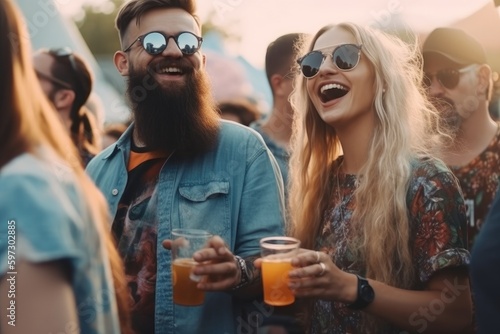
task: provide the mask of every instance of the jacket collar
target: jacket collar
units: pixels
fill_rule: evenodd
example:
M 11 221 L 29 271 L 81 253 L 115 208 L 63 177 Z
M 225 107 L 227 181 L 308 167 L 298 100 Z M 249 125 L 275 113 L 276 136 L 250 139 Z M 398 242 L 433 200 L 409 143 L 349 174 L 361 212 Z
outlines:
M 134 125 L 134 123 L 132 123 L 115 143 L 111 145 L 107 148 L 103 154 L 102 159 L 102 160 L 106 160 L 113 156 L 116 152 L 120 150 L 123 152 L 127 152 L 130 148 L 131 139 L 133 131 Z

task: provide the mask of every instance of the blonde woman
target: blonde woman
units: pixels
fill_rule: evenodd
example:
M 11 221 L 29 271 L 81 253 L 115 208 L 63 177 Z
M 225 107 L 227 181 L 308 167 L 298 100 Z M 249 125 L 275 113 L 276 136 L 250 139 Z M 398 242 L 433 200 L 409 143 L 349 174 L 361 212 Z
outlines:
M 290 286 L 297 297 L 311 300 L 312 306 L 306 310 L 306 329 L 312 333 L 399 333 L 403 330 L 411 332 L 457 332 L 472 323 L 471 299 L 466 265 L 470 259 L 462 237 L 465 221 L 464 201 L 455 178 L 442 162 L 433 158 L 433 147 L 439 147 L 440 130 L 436 131 L 434 111 L 422 93 L 420 62 L 418 48 L 405 45 L 402 41 L 366 27 L 346 23 L 321 28 L 298 61 L 302 75 L 297 84 L 294 99 L 296 114 L 293 154 L 291 164 L 291 234 L 300 239 L 305 250 L 291 261 L 295 269 L 290 272 Z
M 42 91 L 32 65 L 28 34 L 19 11 L 11 0 L 0 0 L 0 71 L 2 78 L 0 85 L 0 306 L 2 313 L 0 320 L 0 333 L 129 333 L 126 311 L 128 302 L 125 298 L 124 277 L 121 262 L 105 228 L 108 217 L 104 199 L 82 169 L 77 151 Z

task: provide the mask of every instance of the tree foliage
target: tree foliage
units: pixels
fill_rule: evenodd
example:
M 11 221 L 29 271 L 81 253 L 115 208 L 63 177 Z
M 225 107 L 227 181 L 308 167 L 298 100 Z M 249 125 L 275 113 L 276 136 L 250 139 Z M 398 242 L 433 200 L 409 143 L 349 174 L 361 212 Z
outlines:
M 117 31 L 114 22 L 119 9 L 123 2 L 123 0 L 108 0 L 107 7 L 114 6 L 112 11 L 103 12 L 100 8 L 104 6 L 96 7 L 98 8 L 88 5 L 83 6 L 84 15 L 82 19 L 76 22 L 83 37 L 94 55 L 109 55 L 120 49 L 120 44 Z

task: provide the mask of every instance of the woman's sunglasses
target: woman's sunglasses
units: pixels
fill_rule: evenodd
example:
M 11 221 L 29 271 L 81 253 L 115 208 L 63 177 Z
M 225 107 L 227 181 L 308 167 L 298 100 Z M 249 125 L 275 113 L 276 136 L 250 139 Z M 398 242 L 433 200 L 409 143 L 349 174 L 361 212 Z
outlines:
M 53 84 L 61 87 L 66 89 L 73 90 L 73 87 L 68 83 L 52 76 L 45 74 L 35 69 L 35 71 L 38 77 L 45 80 L 49 81 Z
M 169 40 L 173 38 L 180 51 L 185 55 L 191 55 L 197 52 L 201 46 L 203 38 L 197 36 L 190 32 L 182 32 L 176 35 L 165 35 L 163 32 L 153 31 L 140 36 L 128 47 L 123 52 L 128 52 L 133 45 L 139 40 L 146 52 L 152 55 L 157 55 L 163 52 L 166 48 Z
M 435 75 L 428 73 L 424 73 L 423 83 L 426 88 L 429 88 L 432 84 L 434 76 L 440 84 L 447 89 L 453 89 L 459 84 L 461 74 L 462 74 L 475 67 L 475 64 L 473 64 L 460 69 L 445 69 L 437 71 Z
M 323 63 L 327 56 L 331 56 L 333 62 L 340 71 L 349 71 L 355 68 L 359 62 L 360 58 L 362 45 L 350 44 L 343 44 L 334 48 L 331 54 L 326 54 L 319 50 L 312 51 L 297 60 L 303 76 L 309 79 L 315 77 L 318 73 Z

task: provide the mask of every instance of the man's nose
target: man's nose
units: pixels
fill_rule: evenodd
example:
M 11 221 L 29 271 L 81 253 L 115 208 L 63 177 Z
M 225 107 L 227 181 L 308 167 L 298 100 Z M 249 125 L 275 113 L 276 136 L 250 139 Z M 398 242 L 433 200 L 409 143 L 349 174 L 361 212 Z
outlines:
M 183 54 L 172 36 L 167 39 L 167 44 L 165 48 L 162 53 L 162 56 L 166 57 L 170 57 L 179 58 L 183 56 Z
M 443 95 L 445 91 L 442 85 L 436 77 L 437 76 L 433 76 L 428 80 L 430 80 L 430 84 L 428 88 L 428 92 L 429 96 L 434 97 L 438 97 Z

